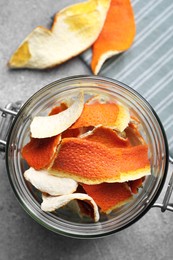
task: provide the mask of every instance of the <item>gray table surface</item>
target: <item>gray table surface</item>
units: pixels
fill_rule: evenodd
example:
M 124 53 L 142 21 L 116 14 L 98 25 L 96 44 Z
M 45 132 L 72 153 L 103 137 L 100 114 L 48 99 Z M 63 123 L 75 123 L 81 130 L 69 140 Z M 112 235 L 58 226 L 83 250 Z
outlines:
M 145 216 L 136 223 L 125 230 L 107 237 L 101 239 L 85 240 L 79 240 L 65 237 L 52 233 L 41 226 L 25 213 L 19 204 L 11 188 L 7 174 L 4 160 L 0 159 L 0 260 L 14 259 L 12 260 L 29 259 L 72 259 L 76 260 L 81 259 L 104 259 L 108 260 L 117 259 L 158 259 L 172 259 L 173 255 L 173 248 L 172 244 L 173 238 L 173 225 L 172 227 L 173 214 L 169 212 L 161 213 L 159 209 L 155 208 L 150 210 Z M 0 30 L 1 34 L 0 47 L 0 106 L 2 107 L 11 101 L 26 100 L 36 91 L 48 83 L 63 77 L 79 74 L 89 74 L 91 73 L 87 66 L 83 63 L 79 57 L 75 58 L 56 68 L 46 71 L 9 70 L 6 65 L 10 56 L 27 34 L 38 25 L 49 27 L 51 23 L 51 18 L 58 10 L 72 2 L 78 2 L 68 0 L 64 1 L 46 0 L 39 1 L 37 0 L 23 1 L 21 0 L 11 1 L 0 0 Z M 159 199 L 161 202 L 166 187 L 165 186 Z

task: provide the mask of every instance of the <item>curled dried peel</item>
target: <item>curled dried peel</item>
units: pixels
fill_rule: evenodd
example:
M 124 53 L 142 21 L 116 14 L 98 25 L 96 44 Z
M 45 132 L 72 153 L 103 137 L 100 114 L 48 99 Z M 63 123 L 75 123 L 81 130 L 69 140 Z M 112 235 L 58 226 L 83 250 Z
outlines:
M 148 149 L 147 145 L 141 145 L 133 147 L 121 148 L 110 148 L 98 142 L 94 142 L 82 139 L 76 138 L 64 138 L 61 143 L 57 156 L 50 170 L 54 174 L 58 176 L 72 178 L 77 181 L 82 183 L 91 184 L 98 184 L 104 182 L 124 182 L 129 180 L 133 180 L 150 174 L 150 164 L 148 158 Z
M 19 47 L 14 53 L 11 58 L 8 65 L 12 68 L 29 68 L 42 69 L 52 67 L 62 63 L 75 56 L 79 54 L 85 50 L 92 45 L 97 38 L 103 26 L 107 13 L 108 9 L 110 5 L 110 0 L 90 0 L 83 3 L 79 3 L 65 8 L 56 14 L 52 28 L 49 30 L 45 28 L 40 26 L 35 28 L 24 40 Z
M 108 147 L 112 148 L 117 147 L 128 147 L 130 143 L 129 143 L 128 139 L 125 139 L 120 136 L 119 136 L 117 132 L 109 128 L 103 127 L 98 127 L 96 128 L 88 133 L 87 133 L 79 137 L 81 138 L 85 138 L 83 139 L 95 142 L 98 142 L 103 144 L 107 146 Z
M 41 205 L 41 209 L 46 212 L 51 212 L 64 206 L 70 202 L 71 201 L 76 199 L 77 200 L 82 200 L 86 201 L 93 207 L 94 213 L 94 221 L 97 222 L 99 221 L 99 213 L 97 204 L 94 201 L 91 197 L 86 194 L 78 193 L 74 193 L 72 194 L 59 196 L 57 197 L 46 196 L 44 195 L 42 196 L 43 200 L 43 201 Z
M 44 138 L 51 137 L 57 135 L 61 133 L 67 129 L 78 119 L 82 112 L 84 104 L 84 99 L 83 94 L 84 93 L 80 92 L 75 101 L 69 108 L 57 114 L 49 116 L 38 116 L 34 118 L 30 126 L 30 129 L 32 137 L 37 138 Z
M 130 122 L 128 127 L 125 130 L 126 135 L 129 141 L 129 143 L 131 146 L 135 146 L 143 144 L 145 144 L 145 142 L 144 138 L 143 138 L 138 130 L 137 125 L 131 122 Z M 132 193 L 137 194 L 140 187 L 142 187 L 143 183 L 145 179 L 145 177 L 141 177 L 141 178 L 129 181 L 128 184 L 131 189 Z M 139 121 L 138 122 L 139 124 Z
M 136 30 L 135 27 L 135 23 L 133 11 L 130 0 L 112 0 L 110 6 L 106 19 L 104 26 L 99 36 L 93 45 L 93 53 L 91 65 L 92 70 L 94 74 L 98 74 L 104 62 L 109 58 L 128 49 L 131 45 L 134 39 Z
M 80 134 L 80 130 L 78 129 L 68 129 L 64 131 L 61 136 L 63 137 L 61 138 L 68 137 L 76 137 Z M 61 103 L 60 105 L 55 107 L 50 111 L 49 116 L 52 115 L 58 114 L 59 113 L 67 109 L 68 107 L 66 103 Z
M 60 105 L 53 108 L 52 109 L 49 114 L 49 116 L 57 114 L 67 109 L 68 107 L 66 103 L 61 103 Z
M 128 138 L 131 145 L 132 146 L 140 145 L 141 144 L 145 144 L 145 140 L 144 139 L 140 133 L 136 125 L 130 122 L 129 126 L 125 129 L 125 131 L 127 138 Z
M 71 126 L 72 130 L 73 128 L 77 128 L 91 126 L 98 126 L 100 125 L 117 129 L 121 132 L 126 128 L 130 120 L 130 115 L 128 109 L 123 106 L 120 105 L 115 103 L 106 103 L 101 104 L 97 102 L 98 103 L 87 104 L 87 102 L 84 106 L 83 112 L 76 122 Z
M 27 162 L 29 166 L 35 168 L 36 170 L 40 170 L 41 169 L 46 168 L 50 165 L 53 160 L 54 159 L 57 147 L 59 144 L 61 140 L 61 135 L 58 135 L 53 137 L 40 139 L 36 138 L 31 138 L 30 142 L 26 144 L 23 148 L 21 152 L 22 156 Z
M 92 185 L 82 184 L 82 186 L 88 195 L 92 197 L 96 203 L 101 209 L 102 212 L 109 214 L 112 210 L 120 207 L 128 202 L 132 200 L 133 197 L 131 193 L 127 184 L 125 183 L 101 183 L 103 184 Z
M 50 174 L 48 171 L 44 170 L 36 171 L 35 169 L 31 168 L 30 168 L 24 172 L 24 176 L 26 180 L 30 182 L 33 186 L 42 192 L 47 193 L 53 196 L 61 195 L 70 194 L 76 191 L 78 185 L 77 182 L 71 179 L 67 178 L 62 178 L 56 177 Z

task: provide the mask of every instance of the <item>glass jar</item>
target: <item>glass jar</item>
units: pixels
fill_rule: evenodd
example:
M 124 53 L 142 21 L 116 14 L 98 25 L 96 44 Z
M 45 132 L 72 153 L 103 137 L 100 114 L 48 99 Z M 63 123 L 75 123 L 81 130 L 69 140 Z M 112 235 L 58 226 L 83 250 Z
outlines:
M 46 86 L 33 95 L 21 108 L 18 112 L 11 112 L 12 117 L 15 117 L 13 121 L 12 125 L 8 134 L 7 142 L 1 140 L 1 145 L 5 146 L 6 156 L 6 165 L 11 185 L 20 203 L 29 215 L 39 223 L 50 230 L 57 233 L 73 237 L 86 238 L 101 237 L 116 232 L 125 228 L 132 224 L 140 218 L 153 206 L 161 191 L 167 174 L 169 157 L 168 150 L 168 145 L 163 127 L 157 115 L 153 109 L 142 96 L 126 85 L 115 80 L 94 76 L 75 76 L 56 81 Z M 21 156 L 21 148 L 29 141 L 29 127 L 34 116 L 39 115 L 47 115 L 50 110 L 60 102 L 67 99 L 74 98 L 82 88 L 87 98 L 93 95 L 100 94 L 117 101 L 129 108 L 131 114 L 138 118 L 141 123 L 141 133 L 149 147 L 149 155 L 151 166 L 151 174 L 145 180 L 143 187 L 131 202 L 116 210 L 111 213 L 106 217 L 103 215 L 98 223 L 88 223 L 84 221 L 69 207 L 57 210 L 55 213 L 49 213 L 43 212 L 40 208 L 41 198 L 40 193 L 24 180 L 23 173 L 28 166 Z M 10 110 L 4 108 L 3 113 L 10 113 Z M 168 206 L 171 211 L 172 206 Z

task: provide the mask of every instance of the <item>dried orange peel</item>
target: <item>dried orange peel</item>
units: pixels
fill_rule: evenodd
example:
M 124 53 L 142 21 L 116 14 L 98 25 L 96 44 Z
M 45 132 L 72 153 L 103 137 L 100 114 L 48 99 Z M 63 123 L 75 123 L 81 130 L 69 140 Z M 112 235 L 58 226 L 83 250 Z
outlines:
M 42 211 L 51 212 L 64 206 L 73 200 L 80 200 L 81 215 L 82 213 L 93 218 L 92 211 L 94 212 L 94 221 L 99 221 L 99 211 L 108 214 L 113 210 L 118 208 L 131 201 L 134 195 L 138 193 L 138 189 L 142 186 L 145 176 L 151 175 L 150 162 L 148 156 L 148 146 L 145 141 L 138 128 L 140 122 L 137 124 L 131 121 L 132 118 L 128 109 L 120 104 L 109 99 L 103 100 L 103 98 L 96 96 L 84 102 L 84 95 L 80 92 L 75 102 L 70 105 L 69 101 L 63 103 L 53 108 L 47 117 L 43 117 L 39 120 L 48 120 L 48 127 L 51 128 L 58 124 L 55 132 L 57 135 L 45 139 L 42 134 L 39 139 L 31 137 L 31 141 L 23 147 L 22 152 L 23 157 L 27 162 L 31 168 L 24 173 L 24 178 L 43 193 L 43 201 L 41 205 Z M 81 204 L 85 200 L 94 209 L 90 211 L 91 208 L 85 212 L 85 204 Z M 43 127 L 43 123 L 39 123 L 37 127 Z M 53 118 L 51 122 L 49 118 Z M 50 125 L 53 121 L 53 126 Z M 41 130 L 37 129 L 38 133 Z
M 128 127 L 125 129 L 125 133 L 128 140 L 130 146 L 135 146 L 145 144 L 145 143 L 144 139 L 140 133 L 136 124 L 140 124 L 140 122 L 137 118 L 131 117 L 132 120 L 133 118 L 133 122 L 130 122 Z M 132 193 L 137 194 L 140 187 L 142 187 L 142 185 L 145 179 L 145 176 L 138 179 L 129 181 L 128 184 L 132 192 Z M 133 123 L 134 122 L 136 123 Z
M 110 148 L 121 147 L 126 147 L 130 146 L 130 142 L 129 142 L 128 138 L 123 138 L 115 131 L 109 128 L 101 126 L 101 127 L 94 128 L 92 131 L 88 132 L 87 133 L 80 136 L 80 138 L 84 138 L 85 140 L 89 140 L 89 141 L 101 143 Z
M 51 196 L 47 196 L 43 195 L 42 197 L 43 201 L 41 205 L 41 209 L 44 211 L 49 212 L 55 211 L 55 210 L 60 208 L 64 206 L 70 202 L 70 201 L 75 200 L 83 200 L 87 202 L 92 206 L 94 213 L 94 221 L 97 222 L 99 221 L 99 212 L 98 207 L 94 200 L 89 196 L 87 194 L 77 193 L 73 193 L 73 194 L 59 196 L 53 197 Z
M 108 9 L 109 9 L 110 3 L 111 0 L 89 0 L 85 2 L 72 5 L 65 8 L 56 14 L 54 20 L 51 30 L 45 28 L 40 26 L 36 27 L 24 40 L 12 56 L 9 62 L 9 66 L 12 68 L 26 68 L 43 69 L 52 67 L 62 63 L 79 54 L 88 48 L 92 45 L 99 35 L 104 24 Z
M 61 195 L 70 194 L 76 191 L 78 184 L 77 182 L 71 179 L 67 178 L 59 178 L 52 175 L 46 170 L 42 170 L 38 171 L 33 168 L 30 168 L 24 172 L 24 176 L 27 181 L 29 182 L 36 188 L 42 192 L 46 193 L 53 196 Z
M 50 170 L 54 174 L 61 177 L 67 177 L 72 178 L 77 181 L 88 184 L 98 184 L 104 182 L 124 182 L 129 180 L 133 180 L 150 174 L 150 164 L 148 158 L 148 149 L 147 145 L 141 145 L 133 147 L 121 148 L 110 148 L 100 143 L 77 138 L 64 138 L 61 143 L 59 147 L 57 156 Z
M 113 210 L 122 206 L 127 203 L 131 201 L 133 197 L 127 184 L 125 183 L 101 183 L 103 184 L 92 185 L 82 184 L 82 186 L 88 195 L 92 197 L 96 203 L 100 208 L 102 212 L 108 214 Z
M 51 111 L 49 112 L 49 116 L 58 114 L 59 113 L 67 109 L 68 107 L 66 103 L 62 103 L 58 106 L 53 107 Z
M 101 103 L 95 102 L 91 104 L 89 104 L 85 103 L 83 111 L 81 115 L 78 119 L 71 127 L 72 129 L 77 128 L 91 126 L 98 126 L 100 125 L 113 128 L 121 132 L 127 127 L 130 120 L 130 115 L 128 109 L 123 106 L 116 103 Z
M 63 131 L 62 136 L 62 138 L 67 137 L 78 137 L 76 136 L 80 135 L 80 130 L 78 129 L 70 129 L 68 128 L 67 130 Z M 59 113 L 67 109 L 68 107 L 66 103 L 62 103 L 58 106 L 56 106 L 50 111 L 49 116 L 58 114 Z
M 128 127 L 125 130 L 126 135 L 132 147 L 133 146 L 140 145 L 140 144 L 144 144 L 146 143 L 143 137 L 139 131 L 137 125 L 131 122 L 130 122 Z
M 35 138 L 44 138 L 51 137 L 57 135 L 61 133 L 67 129 L 78 119 L 82 112 L 83 111 L 84 101 L 83 93 L 81 91 L 76 98 L 76 99 L 70 107 L 60 113 L 48 116 L 35 116 L 30 126 L 31 136 Z
M 135 35 L 136 30 L 135 27 L 135 23 L 133 11 L 130 0 L 111 0 L 110 8 L 109 9 L 104 26 L 99 36 L 93 45 L 92 49 L 93 53 L 91 65 L 92 70 L 94 74 L 98 74 L 104 62 L 109 58 L 128 49 L 133 42 Z
M 61 135 L 59 135 L 49 138 L 37 139 L 39 138 L 31 138 L 30 142 L 26 144 L 23 148 L 21 152 L 22 156 L 27 162 L 30 167 L 32 167 L 37 170 L 43 169 L 48 167 L 51 163 L 55 157 L 57 147 L 61 140 Z

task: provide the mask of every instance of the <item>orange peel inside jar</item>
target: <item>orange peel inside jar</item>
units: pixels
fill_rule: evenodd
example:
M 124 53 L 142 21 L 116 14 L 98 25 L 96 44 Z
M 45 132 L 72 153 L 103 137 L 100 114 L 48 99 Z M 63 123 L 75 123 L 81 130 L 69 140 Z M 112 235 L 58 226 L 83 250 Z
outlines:
M 49 138 L 37 139 L 39 138 L 31 138 L 30 142 L 26 144 L 23 148 L 21 152 L 22 156 L 27 162 L 30 167 L 32 167 L 37 170 L 43 169 L 48 167 L 54 158 L 55 158 L 56 152 L 57 147 L 61 140 L 61 135 L 59 135 Z
M 92 197 L 96 203 L 100 208 L 102 212 L 108 214 L 113 210 L 122 206 L 127 203 L 131 201 L 133 197 L 127 184 L 125 183 L 100 183 L 102 184 L 92 185 L 82 184 L 82 186 L 88 195 Z
M 93 211 L 93 218 L 95 222 L 98 222 L 99 220 L 99 212 L 98 207 L 93 198 L 86 194 L 80 193 L 72 193 L 74 194 L 70 194 L 59 196 L 45 196 L 43 193 L 42 197 L 43 201 L 41 205 L 41 209 L 46 212 L 51 212 L 56 210 L 66 205 L 71 201 L 73 200 L 77 200 L 86 201 L 92 207 Z
M 124 182 L 129 180 L 133 180 L 150 174 L 150 164 L 148 158 L 148 149 L 147 145 L 141 145 L 133 147 L 121 148 L 111 148 L 107 147 L 101 143 L 86 140 L 77 138 L 64 138 L 59 146 L 58 153 L 51 168 L 52 174 L 63 177 L 70 177 L 79 182 L 89 184 L 98 184 L 104 182 Z
M 125 107 L 120 105 L 116 103 L 108 103 L 102 104 L 97 102 L 95 103 L 89 104 L 85 103 L 84 106 L 83 111 L 81 115 L 78 119 L 71 127 L 72 129 L 77 128 L 91 126 L 98 126 L 100 125 L 113 128 L 121 132 L 126 128 L 130 120 L 130 116 L 129 112 Z
M 71 194 L 77 190 L 78 184 L 74 180 L 66 178 L 58 178 L 52 175 L 46 170 L 40 170 L 38 171 L 31 167 L 29 169 L 24 172 L 24 178 L 29 182 L 36 188 L 42 192 L 53 196 L 63 195 L 67 194 Z
M 66 130 L 78 119 L 81 114 L 83 110 L 84 102 L 84 96 L 82 91 L 80 92 L 79 92 L 72 104 L 66 109 L 62 111 L 57 114 L 53 114 L 48 116 L 35 116 L 32 121 L 30 127 L 31 136 L 35 138 L 45 138 L 55 136 L 62 133 L 62 132 Z
M 68 107 L 66 103 L 61 103 L 60 105 L 53 107 L 51 111 L 49 112 L 49 116 L 58 114 L 59 113 L 67 109 Z
M 68 109 L 68 105 L 65 103 L 61 103 L 60 105 L 53 107 L 49 114 L 49 116 L 58 114 L 59 113 L 67 109 Z M 68 129 L 62 132 L 62 138 L 67 137 L 76 137 L 80 134 L 80 130 L 78 129 L 72 129 L 68 128 Z
M 119 147 L 126 147 L 130 146 L 130 142 L 129 142 L 128 138 L 124 138 L 120 136 L 120 134 L 112 129 L 105 127 L 101 126 L 101 127 L 94 128 L 93 130 L 88 133 L 81 135 L 80 138 L 84 138 L 84 139 L 89 141 L 101 143 L 106 146 L 110 148 Z
M 43 201 L 41 208 L 45 211 L 52 211 L 57 209 L 74 199 L 84 201 L 90 201 L 96 212 L 98 211 L 96 205 L 100 208 L 100 212 L 108 214 L 113 210 L 122 206 L 132 200 L 134 194 L 138 194 L 138 189 L 142 186 L 145 176 L 150 175 L 150 162 L 148 158 L 148 147 L 137 127 L 134 123 L 130 121 L 130 114 L 127 108 L 117 103 L 107 101 L 100 103 L 97 97 L 89 100 L 84 103 L 84 98 L 80 95 L 78 96 L 83 99 L 75 101 L 80 111 L 80 114 L 72 124 L 68 122 L 69 117 L 65 117 L 58 122 L 66 122 L 67 127 L 59 126 L 63 131 L 58 135 L 47 138 L 31 138 L 31 140 L 22 150 L 22 155 L 29 165 L 36 170 L 46 169 L 48 175 L 42 176 L 42 180 L 48 178 L 52 180 L 53 176 L 58 178 L 57 183 L 60 183 L 61 178 L 72 180 L 78 185 L 83 188 L 83 193 L 78 194 L 72 191 L 70 195 L 64 193 L 55 198 L 51 197 L 53 193 L 51 188 L 41 180 L 32 177 L 31 183 L 36 186 L 41 187 L 40 191 L 47 191 L 51 190 L 51 196 L 47 196 L 43 195 Z M 70 115 L 69 110 L 70 106 L 63 102 L 58 106 L 53 108 L 50 112 L 48 117 L 54 116 L 56 118 L 64 113 L 64 115 Z M 98 221 L 99 217 L 97 212 L 97 217 L 93 220 Z M 37 172 L 37 177 L 41 176 L 41 172 Z M 54 194 L 60 190 L 58 189 L 53 190 Z

